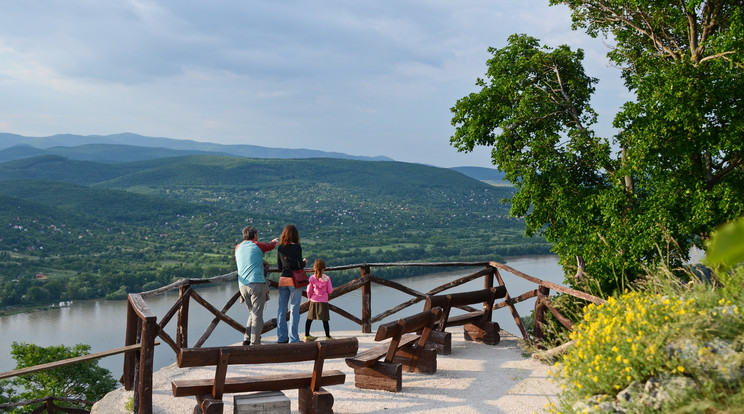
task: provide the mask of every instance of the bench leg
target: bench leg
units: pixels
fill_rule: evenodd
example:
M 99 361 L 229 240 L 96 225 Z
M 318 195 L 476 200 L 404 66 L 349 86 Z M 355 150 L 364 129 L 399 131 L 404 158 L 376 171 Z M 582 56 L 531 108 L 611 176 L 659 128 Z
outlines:
M 400 392 L 402 388 L 402 365 L 398 363 L 379 362 L 371 366 L 354 368 L 355 378 L 355 385 L 357 388 L 383 390 L 393 392 Z
M 437 350 L 437 355 L 451 355 L 451 333 L 444 331 L 439 331 L 431 330 L 427 343 L 427 346 L 431 345 L 433 347 Z
M 321 387 L 318 392 L 314 393 L 310 387 L 299 388 L 299 411 L 303 414 L 332 414 L 333 412 L 332 408 L 334 401 L 332 394 Z
M 500 340 L 500 334 L 499 336 L 500 327 L 497 322 L 487 322 L 476 325 L 471 323 L 464 325 L 464 336 L 465 340 L 479 342 L 490 345 L 497 345 Z
M 224 410 L 224 405 L 223 401 L 214 399 L 211 395 L 208 394 L 203 396 L 196 396 L 197 404 L 194 409 L 193 414 L 223 414 Z
M 412 367 L 411 360 L 416 349 L 416 346 L 407 346 L 399 349 L 392 361 L 401 363 L 403 369 L 409 372 L 415 372 L 427 374 L 432 374 L 436 373 L 437 367 L 437 349 L 427 347 L 421 351 L 415 367 Z

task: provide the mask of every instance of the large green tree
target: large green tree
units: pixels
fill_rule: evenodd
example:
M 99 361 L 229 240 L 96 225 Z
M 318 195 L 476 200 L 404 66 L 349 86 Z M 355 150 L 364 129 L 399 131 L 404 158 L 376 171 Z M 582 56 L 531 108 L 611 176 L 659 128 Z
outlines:
M 635 99 L 622 105 L 613 122 L 619 133 L 613 137 L 601 137 L 592 129 L 597 117 L 589 103 L 597 80 L 587 75 L 582 64 L 583 52 L 564 45 L 554 48 L 541 46 L 537 39 L 524 35 L 512 35 L 503 49 L 491 48 L 486 76 L 475 83 L 482 89 L 457 101 L 452 109 L 455 132 L 450 143 L 460 151 L 470 151 L 477 145 L 492 146 L 492 161 L 518 189 L 512 200 L 511 214 L 526 217 L 527 234 L 545 234 L 570 275 L 579 263 L 579 276 L 585 272 L 601 283 L 593 291 L 609 293 L 642 274 L 643 267 L 664 259 L 676 264 L 686 259 L 693 244 L 701 248 L 715 226 L 744 214 L 744 1 L 677 1 L 627 0 L 611 1 L 551 0 L 551 5 L 564 4 L 571 8 L 574 29 L 583 29 L 592 36 L 602 36 L 615 45 L 607 56 L 622 72 L 623 81 Z

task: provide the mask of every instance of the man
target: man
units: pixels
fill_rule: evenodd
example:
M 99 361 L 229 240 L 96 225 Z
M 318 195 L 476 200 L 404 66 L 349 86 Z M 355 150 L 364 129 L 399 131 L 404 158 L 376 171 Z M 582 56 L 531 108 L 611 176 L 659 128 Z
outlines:
M 242 230 L 244 241 L 237 245 L 235 249 L 235 257 L 237 264 L 239 288 L 241 295 L 249 311 L 249 317 L 246 323 L 246 328 L 242 345 L 260 345 L 264 321 L 263 314 L 268 288 L 265 277 L 264 268 L 263 254 L 274 249 L 279 239 L 275 238 L 269 243 L 258 242 L 258 230 L 249 225 Z

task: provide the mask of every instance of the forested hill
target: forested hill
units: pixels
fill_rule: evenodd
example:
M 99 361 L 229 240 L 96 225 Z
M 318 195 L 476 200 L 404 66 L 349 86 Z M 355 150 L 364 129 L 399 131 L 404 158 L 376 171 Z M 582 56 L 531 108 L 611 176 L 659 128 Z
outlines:
M 508 217 L 508 207 L 499 200 L 510 197 L 512 188 L 493 187 L 451 170 L 408 163 L 317 158 L 286 160 L 214 156 L 183 156 L 125 163 L 105 164 L 48 155 L 0 163 L 0 306 L 107 295 L 113 297 L 165 284 L 181 277 L 205 277 L 234 271 L 233 247 L 241 238 L 240 229 L 250 223 L 259 228 L 262 241 L 278 236 L 285 224 L 294 223 L 300 229 L 304 251 L 309 258 L 323 257 L 331 266 L 358 263 L 412 261 L 492 260 L 504 255 L 547 253 L 550 247 L 543 239 L 523 239 L 524 222 Z M 50 279 L 32 281 L 37 272 Z M 402 276 L 392 271 L 389 277 Z

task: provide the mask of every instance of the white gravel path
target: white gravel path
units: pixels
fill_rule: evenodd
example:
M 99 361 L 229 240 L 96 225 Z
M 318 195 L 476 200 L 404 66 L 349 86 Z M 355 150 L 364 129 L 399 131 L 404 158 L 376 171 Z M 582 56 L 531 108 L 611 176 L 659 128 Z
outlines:
M 463 340 L 462 329 L 452 328 L 452 355 L 437 357 L 437 372 L 432 375 L 403 372 L 402 392 L 396 393 L 354 388 L 354 372 L 342 359 L 326 360 L 325 369 L 339 369 L 347 374 L 346 383 L 325 388 L 334 395 L 334 413 L 506 413 L 511 414 L 544 412 L 547 403 L 557 401 L 558 387 L 547 378 L 549 366 L 522 355 L 518 338 L 501 330 L 501 341 L 496 347 Z M 171 380 L 214 377 L 214 367 L 181 369 L 173 364 L 154 373 L 153 412 L 165 414 L 191 413 L 195 404 L 194 397 L 172 397 Z M 293 372 L 312 369 L 312 361 L 294 364 L 230 366 L 227 376 L 252 375 L 267 373 Z M 92 414 L 127 413 L 124 406 L 132 397 L 132 393 L 119 388 L 106 396 L 93 407 Z M 357 336 L 362 351 L 374 345 L 373 335 L 353 332 L 336 332 L 335 337 Z M 298 413 L 297 390 L 284 390 L 291 401 L 292 413 Z M 233 413 L 233 395 L 225 395 L 225 413 Z M 264 342 L 270 342 L 273 337 L 263 337 Z

